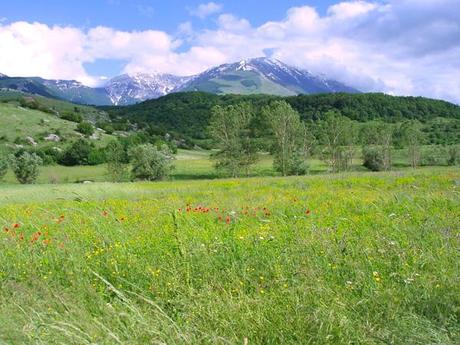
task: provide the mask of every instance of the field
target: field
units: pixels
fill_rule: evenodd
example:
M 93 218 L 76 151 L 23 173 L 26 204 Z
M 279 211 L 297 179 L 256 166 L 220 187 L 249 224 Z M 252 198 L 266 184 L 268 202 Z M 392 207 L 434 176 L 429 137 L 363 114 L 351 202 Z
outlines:
M 357 173 L 303 177 L 112 184 L 108 183 L 17 186 L 0 184 L 0 343 L 11 344 L 271 344 L 456 344 L 460 336 L 459 238 L 460 218 L 460 171 L 455 168 L 432 168 L 390 173 Z

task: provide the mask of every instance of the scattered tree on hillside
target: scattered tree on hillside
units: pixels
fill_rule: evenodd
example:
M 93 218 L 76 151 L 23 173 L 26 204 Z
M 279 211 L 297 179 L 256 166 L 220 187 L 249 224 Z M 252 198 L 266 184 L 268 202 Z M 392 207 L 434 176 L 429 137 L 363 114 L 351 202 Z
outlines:
M 322 119 L 317 122 L 317 134 L 319 137 L 320 141 L 324 146 L 323 155 L 324 159 L 328 164 L 332 172 L 337 172 L 347 170 L 350 166 L 352 162 L 354 151 L 354 146 L 356 138 L 355 128 L 351 120 L 334 111 L 328 111 Z
M 284 176 L 291 175 L 305 174 L 308 168 L 306 162 L 307 155 L 309 150 L 309 137 L 305 123 L 301 122 L 299 114 L 285 101 L 276 101 L 263 108 L 263 112 L 265 117 L 271 125 L 274 138 L 274 168 Z
M 213 139 L 218 143 L 221 150 L 212 157 L 216 160 L 216 168 L 221 169 L 227 172 L 233 177 L 237 177 L 244 171 L 248 176 L 250 166 L 254 164 L 257 160 L 257 149 L 251 131 L 250 125 L 254 115 L 252 107 L 248 104 L 243 103 L 227 107 L 215 106 L 212 110 L 212 116 L 210 124 L 209 131 Z
M 108 173 L 110 177 L 113 182 L 119 182 L 124 180 L 128 176 L 127 157 L 126 151 L 124 149 L 122 144 L 117 140 L 113 140 L 109 142 L 106 148 L 107 165 Z
M 24 152 L 17 156 L 13 155 L 10 156 L 10 164 L 17 179 L 21 184 L 31 184 L 35 182 L 39 174 L 39 166 L 43 163 L 40 157 L 34 153 Z
M 134 179 L 152 181 L 157 180 L 161 180 L 169 176 L 173 168 L 171 163 L 172 159 L 172 154 L 168 147 L 164 144 L 159 150 L 155 145 L 149 144 L 143 144 L 130 149 L 129 156 L 132 167 L 132 175 Z

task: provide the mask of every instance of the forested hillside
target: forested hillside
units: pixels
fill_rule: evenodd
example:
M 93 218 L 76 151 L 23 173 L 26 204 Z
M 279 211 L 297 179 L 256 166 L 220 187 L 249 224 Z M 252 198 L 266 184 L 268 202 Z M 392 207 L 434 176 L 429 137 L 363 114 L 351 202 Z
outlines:
M 448 131 L 450 136 L 457 136 L 460 129 L 460 107 L 444 101 L 428 99 L 421 97 L 398 97 L 382 94 L 336 94 L 302 95 L 283 98 L 275 96 L 261 95 L 242 96 L 238 95 L 228 95 L 220 96 L 212 94 L 197 92 L 171 94 L 161 98 L 126 107 L 104 107 L 115 121 L 132 121 L 149 124 L 162 130 L 174 132 L 189 137 L 199 139 L 207 137 L 206 129 L 209 124 L 212 108 L 216 105 L 230 105 L 245 102 L 252 104 L 257 111 L 274 100 L 284 99 L 296 110 L 300 113 L 302 120 L 319 120 L 327 111 L 336 111 L 356 121 L 363 122 L 379 119 L 388 122 L 401 122 L 411 119 L 415 119 L 424 123 L 426 128 L 432 128 L 433 132 L 438 133 Z

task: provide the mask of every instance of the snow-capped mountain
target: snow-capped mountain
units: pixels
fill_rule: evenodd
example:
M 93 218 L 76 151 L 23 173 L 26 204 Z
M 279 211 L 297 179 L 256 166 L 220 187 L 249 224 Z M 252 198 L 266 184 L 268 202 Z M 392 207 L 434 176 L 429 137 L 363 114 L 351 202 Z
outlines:
M 314 75 L 308 71 L 287 65 L 278 60 L 266 58 L 254 58 L 252 59 L 247 59 L 234 63 L 222 65 L 208 70 L 194 77 L 182 86 L 179 90 L 189 91 L 193 90 L 200 91 L 205 91 L 217 93 L 241 93 L 245 94 L 258 93 L 264 93 L 282 95 L 293 95 L 303 93 L 309 94 L 314 93 L 357 92 L 357 90 L 334 80 L 328 79 L 322 76 L 318 76 Z
M 132 75 L 125 74 L 111 79 L 105 88 L 113 105 L 125 105 L 140 102 L 146 100 L 160 97 L 170 93 L 182 85 L 190 79 L 189 77 L 180 77 L 168 74 L 152 74 L 141 73 Z
M 81 104 L 100 105 L 128 105 L 163 96 L 173 92 L 201 91 L 219 94 L 270 94 L 283 96 L 301 94 L 327 93 L 344 92 L 355 93 L 360 91 L 353 88 L 320 75 L 315 75 L 305 70 L 287 65 L 280 61 L 267 58 L 253 58 L 212 68 L 195 76 L 187 77 L 181 77 L 169 74 L 151 74 L 143 73 L 130 75 L 126 74 L 110 79 L 104 87 L 94 88 L 88 87 L 77 81 L 71 80 L 48 80 L 40 78 L 8 77 L 0 73 L 0 88 L 7 88 L 33 94 L 62 99 Z

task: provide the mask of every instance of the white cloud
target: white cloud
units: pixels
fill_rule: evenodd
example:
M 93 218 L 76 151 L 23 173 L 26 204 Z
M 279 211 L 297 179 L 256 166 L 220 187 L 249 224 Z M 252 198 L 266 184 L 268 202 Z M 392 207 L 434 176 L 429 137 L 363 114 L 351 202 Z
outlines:
M 200 72 L 215 65 L 249 57 L 262 56 L 268 51 L 272 57 L 310 70 L 315 73 L 321 73 L 366 91 L 382 91 L 394 94 L 411 95 L 420 95 L 460 102 L 460 12 L 452 10 L 458 6 L 458 0 L 387 0 L 386 2 L 356 1 L 342 2 L 330 7 L 323 17 L 314 8 L 307 6 L 290 8 L 283 20 L 267 22 L 259 26 L 253 26 L 248 20 L 229 14 L 222 14 L 217 19 L 215 29 L 196 31 L 189 22 L 180 25 L 175 35 L 160 31 L 152 30 L 128 32 L 105 27 L 97 27 L 86 30 L 69 27 L 49 26 L 38 23 L 19 22 L 0 25 L 0 72 L 10 75 L 28 76 L 37 75 L 48 78 L 77 79 L 84 82 L 94 84 L 100 81 L 99 77 L 88 75 L 83 67 L 85 63 L 93 62 L 99 59 L 117 59 L 126 61 L 124 72 L 160 72 L 188 75 Z
M 210 3 L 205 3 L 201 4 L 196 8 L 192 9 L 189 11 L 191 15 L 198 17 L 203 19 L 211 15 L 221 12 L 223 8 L 223 5 L 218 3 L 212 2 L 208 2 Z

